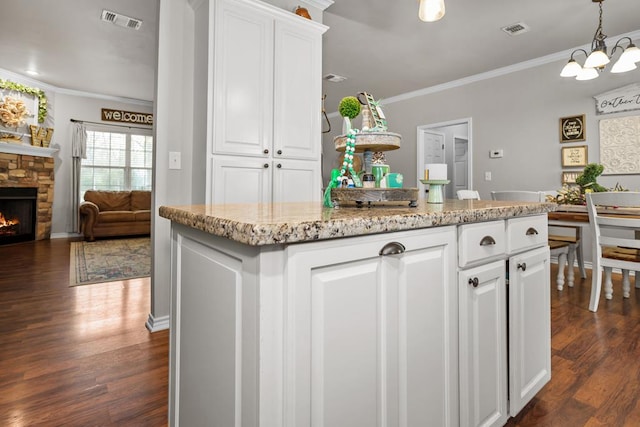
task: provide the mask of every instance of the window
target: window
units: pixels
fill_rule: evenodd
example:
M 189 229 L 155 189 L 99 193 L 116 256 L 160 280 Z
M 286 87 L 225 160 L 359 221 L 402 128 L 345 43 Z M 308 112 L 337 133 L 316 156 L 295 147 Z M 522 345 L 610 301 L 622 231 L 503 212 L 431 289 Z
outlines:
M 87 128 L 87 158 L 81 160 L 81 168 L 80 191 L 81 198 L 85 191 L 90 189 L 103 190 L 151 190 L 152 182 L 152 162 L 153 138 L 142 131 L 131 130 L 117 131 L 91 130 Z

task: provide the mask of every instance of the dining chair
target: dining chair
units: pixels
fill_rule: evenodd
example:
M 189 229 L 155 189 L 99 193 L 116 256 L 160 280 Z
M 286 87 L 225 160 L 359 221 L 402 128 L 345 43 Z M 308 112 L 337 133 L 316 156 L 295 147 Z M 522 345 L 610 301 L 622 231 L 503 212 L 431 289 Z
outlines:
M 478 191 L 474 190 L 457 190 L 457 196 L 459 200 L 480 200 L 480 196 Z
M 611 276 L 613 268 L 621 269 L 623 277 L 622 288 L 623 297 L 628 298 L 630 294 L 629 272 L 633 269 L 637 273 L 640 269 L 640 240 L 628 236 L 632 231 L 640 230 L 640 218 L 636 217 L 627 218 L 625 215 L 607 216 L 607 210 L 613 211 L 617 208 L 640 207 L 640 192 L 602 192 L 602 193 L 586 193 L 588 214 L 593 237 L 592 285 L 589 310 L 593 312 L 597 311 L 600 297 L 602 282 L 601 268 L 604 268 L 604 277 L 605 299 L 612 299 L 613 291 Z M 639 285 L 636 280 L 636 289 Z
M 558 266 L 558 273 L 556 279 L 556 286 L 558 290 L 563 291 L 565 282 L 565 272 L 564 274 L 565 265 L 568 265 L 568 272 L 566 276 L 566 281 L 569 287 L 574 287 L 574 275 L 573 266 L 579 242 L 568 238 L 554 238 L 550 235 L 548 238 L 548 243 L 550 250 L 550 254 L 557 256 Z M 519 201 L 542 202 L 546 201 L 546 193 L 542 191 L 525 191 L 512 190 L 508 191 L 491 191 L 492 200 L 515 201 Z

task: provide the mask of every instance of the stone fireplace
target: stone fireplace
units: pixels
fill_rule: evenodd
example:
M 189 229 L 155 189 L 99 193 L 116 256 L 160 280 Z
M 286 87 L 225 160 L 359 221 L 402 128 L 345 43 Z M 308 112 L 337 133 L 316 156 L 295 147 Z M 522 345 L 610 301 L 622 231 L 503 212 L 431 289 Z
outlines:
M 18 144 L 0 142 L 0 188 L 14 189 L 8 193 L 25 194 L 21 189 L 32 189 L 35 194 L 35 204 L 33 238 L 37 240 L 49 239 L 51 234 L 52 212 L 54 189 L 54 160 L 52 156 L 57 150 Z M 2 204 L 6 203 L 7 198 L 2 198 Z M 18 199 L 27 199 L 28 197 L 19 196 Z M 23 211 L 29 208 L 23 207 Z

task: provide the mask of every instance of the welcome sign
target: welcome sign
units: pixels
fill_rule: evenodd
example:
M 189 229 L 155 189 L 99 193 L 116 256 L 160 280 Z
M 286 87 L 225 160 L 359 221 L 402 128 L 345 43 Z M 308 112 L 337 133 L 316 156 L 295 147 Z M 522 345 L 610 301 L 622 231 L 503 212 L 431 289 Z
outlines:
M 626 86 L 598 95 L 594 96 L 596 103 L 596 111 L 598 115 L 636 110 L 640 110 L 640 84 L 637 83 Z
M 104 108 L 100 110 L 102 111 L 101 116 L 103 121 L 119 122 L 124 123 L 131 123 L 147 125 L 153 125 L 153 114 L 149 113 L 133 112 L 129 111 L 109 109 Z

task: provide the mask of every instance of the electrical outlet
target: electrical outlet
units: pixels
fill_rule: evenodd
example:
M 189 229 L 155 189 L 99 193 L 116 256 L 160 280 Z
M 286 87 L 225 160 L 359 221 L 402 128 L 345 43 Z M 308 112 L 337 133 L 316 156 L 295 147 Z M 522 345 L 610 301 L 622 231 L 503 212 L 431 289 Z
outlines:
M 495 150 L 491 150 L 490 153 L 490 158 L 502 158 L 503 156 L 503 149 L 497 149 Z
M 487 172 L 485 172 L 485 181 L 491 181 L 492 177 L 492 173 L 489 171 Z

